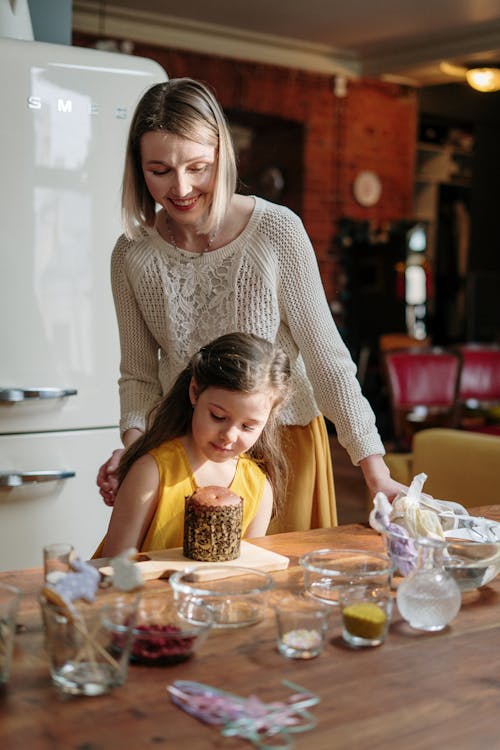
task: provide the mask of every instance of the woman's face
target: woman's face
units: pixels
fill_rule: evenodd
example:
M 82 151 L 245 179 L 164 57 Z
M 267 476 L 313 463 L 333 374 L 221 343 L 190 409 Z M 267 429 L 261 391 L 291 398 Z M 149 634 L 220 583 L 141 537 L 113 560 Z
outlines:
M 173 221 L 181 224 L 196 225 L 204 219 L 210 206 L 214 188 L 217 153 L 215 146 L 198 143 L 164 131 L 150 131 L 141 137 L 140 145 L 142 169 L 147 187 L 154 200 L 163 207 Z

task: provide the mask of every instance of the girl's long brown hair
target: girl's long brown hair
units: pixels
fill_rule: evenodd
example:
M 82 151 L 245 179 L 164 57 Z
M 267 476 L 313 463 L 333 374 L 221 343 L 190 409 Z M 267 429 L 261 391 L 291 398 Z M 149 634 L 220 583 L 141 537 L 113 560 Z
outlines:
M 219 337 L 199 350 L 191 359 L 188 365 L 180 374 L 171 389 L 157 406 L 149 414 L 147 431 L 131 445 L 123 454 L 118 471 L 119 481 L 123 480 L 133 463 L 139 458 L 168 440 L 187 435 L 191 430 L 193 410 L 189 396 L 189 387 L 192 377 L 196 382 L 199 394 L 209 387 L 214 387 L 247 393 L 259 390 L 270 390 L 274 395 L 273 407 L 267 422 L 257 441 L 247 454 L 259 464 L 269 478 L 273 489 L 274 505 L 274 516 L 278 516 L 283 504 L 288 476 L 288 466 L 282 450 L 281 427 L 277 419 L 279 409 L 288 397 L 290 388 L 290 363 L 287 355 L 268 341 L 252 334 L 240 333 L 231 333 Z

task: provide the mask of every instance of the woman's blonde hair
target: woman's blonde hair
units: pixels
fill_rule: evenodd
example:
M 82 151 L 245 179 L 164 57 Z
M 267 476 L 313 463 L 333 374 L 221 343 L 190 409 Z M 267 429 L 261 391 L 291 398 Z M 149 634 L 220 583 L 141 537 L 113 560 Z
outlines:
M 144 94 L 136 108 L 130 127 L 126 151 L 122 190 L 122 217 L 125 233 L 130 239 L 139 236 L 142 230 L 154 226 L 155 221 L 156 205 L 147 188 L 143 174 L 140 148 L 141 138 L 146 132 L 163 131 L 215 148 L 217 158 L 213 197 L 207 218 L 199 230 L 201 234 L 211 234 L 221 224 L 236 188 L 237 174 L 235 152 L 229 128 L 224 114 L 214 95 L 206 85 L 189 78 L 177 78 L 153 86 Z
M 137 459 L 167 441 L 191 433 L 193 410 L 189 395 L 189 388 L 192 378 L 196 382 L 198 395 L 210 387 L 214 387 L 247 393 L 259 390 L 271 390 L 273 397 L 273 405 L 267 422 L 258 439 L 247 454 L 259 464 L 268 477 L 273 488 L 274 514 L 278 516 L 283 504 L 288 476 L 288 468 L 282 445 L 282 428 L 277 417 L 279 410 L 290 395 L 290 362 L 285 352 L 268 341 L 252 334 L 240 333 L 231 333 L 219 337 L 199 350 L 191 359 L 188 365 L 181 373 L 168 393 L 150 413 L 146 432 L 131 445 L 122 456 L 118 472 L 120 483 Z

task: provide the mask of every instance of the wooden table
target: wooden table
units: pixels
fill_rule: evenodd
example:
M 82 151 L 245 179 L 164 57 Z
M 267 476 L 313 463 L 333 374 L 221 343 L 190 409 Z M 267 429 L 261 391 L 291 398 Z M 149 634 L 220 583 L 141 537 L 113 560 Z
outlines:
M 204 725 L 172 704 L 165 687 L 178 678 L 210 684 L 245 697 L 253 693 L 265 701 L 285 699 L 289 693 L 280 680 L 287 679 L 316 693 L 322 700 L 311 710 L 318 721 L 317 728 L 296 736 L 296 750 L 449 750 L 493 750 L 500 747 L 500 577 L 484 588 L 464 595 L 461 611 L 448 629 L 434 635 L 410 630 L 395 608 L 388 638 L 382 647 L 353 651 L 342 643 L 339 612 L 332 612 L 328 646 L 320 657 L 304 662 L 287 660 L 276 652 L 273 612 L 259 625 L 234 631 L 213 631 L 194 659 L 172 667 L 154 668 L 131 666 L 127 683 L 105 696 L 90 698 L 60 697 L 51 683 L 44 651 L 40 615 L 36 598 L 42 576 L 39 569 L 0 574 L 0 580 L 17 585 L 25 592 L 18 617 L 24 628 L 16 637 L 10 685 L 0 692 L 0 747 L 9 750 L 121 750 L 155 748 L 173 750 L 234 750 L 251 746 L 245 740 L 221 737 L 218 728 Z M 307 551 L 325 547 L 352 547 L 382 550 L 381 538 L 363 524 L 265 537 L 255 543 L 291 557 L 289 570 L 274 574 L 278 587 L 301 587 L 302 579 L 297 557 Z M 500 521 L 500 505 L 475 511 Z M 148 588 L 168 587 L 167 581 L 148 582 Z

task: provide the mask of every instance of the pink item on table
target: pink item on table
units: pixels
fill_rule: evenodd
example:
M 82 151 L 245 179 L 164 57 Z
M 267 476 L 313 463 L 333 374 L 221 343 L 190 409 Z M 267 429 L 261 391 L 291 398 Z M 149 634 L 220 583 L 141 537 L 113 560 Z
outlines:
M 281 748 L 291 748 L 293 744 L 290 734 L 305 731 L 316 726 L 316 719 L 306 710 L 319 702 L 319 697 L 288 681 L 283 681 L 284 685 L 296 691 L 289 698 L 288 702 L 277 702 L 265 703 L 253 695 L 246 699 L 210 686 L 195 682 L 179 680 L 166 688 L 173 702 L 184 710 L 207 724 L 223 724 L 221 732 L 224 736 L 237 736 L 249 741 L 262 750 L 267 747 L 266 740 L 283 734 Z

